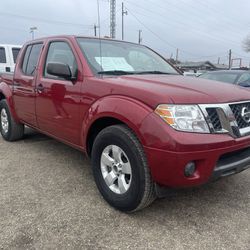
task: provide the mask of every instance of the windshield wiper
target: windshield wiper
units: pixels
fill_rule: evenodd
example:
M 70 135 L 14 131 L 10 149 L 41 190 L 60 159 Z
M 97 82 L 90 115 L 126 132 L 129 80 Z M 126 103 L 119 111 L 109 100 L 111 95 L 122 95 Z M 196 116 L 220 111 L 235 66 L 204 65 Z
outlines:
M 108 71 L 101 71 L 97 73 L 99 74 L 114 75 L 130 75 L 135 73 L 133 72 L 126 71 L 120 70 L 112 70 Z
M 175 73 L 171 73 L 160 71 L 142 71 L 140 72 L 136 72 L 136 74 L 165 74 L 168 75 L 173 74 Z

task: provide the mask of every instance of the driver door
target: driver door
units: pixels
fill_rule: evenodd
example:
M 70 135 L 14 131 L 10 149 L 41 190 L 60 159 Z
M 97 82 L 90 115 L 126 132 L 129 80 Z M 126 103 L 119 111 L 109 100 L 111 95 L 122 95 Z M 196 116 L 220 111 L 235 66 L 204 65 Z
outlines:
M 37 81 L 37 90 L 38 94 L 36 100 L 36 111 L 38 124 L 41 130 L 72 144 L 79 145 L 80 143 L 80 123 L 79 119 L 80 95 L 81 81 L 79 81 L 77 76 L 78 70 L 78 65 L 76 56 L 69 42 L 60 40 L 61 41 L 50 41 L 47 47 L 47 51 L 43 64 L 43 70 L 41 70 L 40 76 Z M 72 76 L 74 76 L 76 80 L 69 80 L 48 74 L 47 69 L 47 65 L 52 62 L 66 64 L 70 67 Z

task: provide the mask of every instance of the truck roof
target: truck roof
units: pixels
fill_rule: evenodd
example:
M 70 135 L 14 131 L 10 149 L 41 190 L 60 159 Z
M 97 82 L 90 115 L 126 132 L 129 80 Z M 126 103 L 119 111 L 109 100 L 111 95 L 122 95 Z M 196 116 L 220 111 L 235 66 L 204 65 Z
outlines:
M 66 39 L 64 38 L 73 39 L 79 38 L 92 39 L 99 40 L 99 39 L 103 40 L 112 41 L 122 42 L 127 43 L 139 45 L 138 43 L 130 42 L 122 40 L 117 39 L 113 39 L 109 37 L 100 37 L 102 38 L 90 36 L 73 35 L 54 35 L 56 36 L 51 36 L 43 37 L 32 40 L 25 42 L 27 43 L 25 44 L 33 42 L 31 43 L 42 41 L 49 39 L 61 39 L 59 38 Z M 141 46 L 143 46 L 142 44 Z
M 7 44 L 0 44 L 1 47 L 16 47 L 20 48 L 23 46 L 21 45 Z

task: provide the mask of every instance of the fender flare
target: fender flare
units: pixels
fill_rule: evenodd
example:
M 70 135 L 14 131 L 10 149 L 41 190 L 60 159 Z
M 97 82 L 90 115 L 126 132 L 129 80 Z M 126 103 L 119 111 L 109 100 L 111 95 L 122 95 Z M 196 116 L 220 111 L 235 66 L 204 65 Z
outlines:
M 86 113 L 82 122 L 82 128 L 81 132 L 82 136 L 82 144 L 85 149 L 87 148 L 87 144 L 88 134 L 91 127 L 97 120 L 104 118 L 113 118 L 120 121 L 125 124 L 131 129 L 133 130 L 142 144 L 143 146 L 145 143 L 145 139 L 140 131 L 140 127 L 144 119 L 152 112 L 152 108 L 139 101 L 129 97 L 116 95 L 109 96 L 103 97 L 94 102 L 91 106 Z
M 16 113 L 13 99 L 12 88 L 7 83 L 3 82 L 1 82 L 0 85 L 0 94 L 2 94 L 5 98 L 10 109 L 10 111 L 13 117 L 16 122 L 20 122 Z

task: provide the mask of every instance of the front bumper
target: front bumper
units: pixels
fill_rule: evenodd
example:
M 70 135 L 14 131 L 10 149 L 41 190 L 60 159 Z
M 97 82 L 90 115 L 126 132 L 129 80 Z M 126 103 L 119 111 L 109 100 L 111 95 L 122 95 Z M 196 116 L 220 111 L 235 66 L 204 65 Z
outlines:
M 239 173 L 246 169 L 250 168 L 250 148 L 246 148 L 235 152 L 228 153 L 224 155 L 221 156 L 217 162 L 217 163 L 212 174 L 211 179 L 212 181 L 217 179 Z
M 141 131 L 147 139 L 147 145 L 143 145 L 148 161 L 153 179 L 157 184 L 168 187 L 175 188 L 189 187 L 201 185 L 219 178 L 240 172 L 250 167 L 250 136 L 241 137 L 236 139 L 226 134 L 201 134 L 178 132 L 168 126 L 152 114 L 144 122 Z M 190 177 L 186 177 L 184 173 L 185 167 L 189 162 L 194 162 L 196 166 L 196 172 Z M 153 130 L 150 124 L 156 124 L 155 128 L 159 128 Z
M 250 167 L 250 143 L 247 147 L 235 146 L 235 147 L 215 149 L 215 150 L 191 152 L 172 152 L 149 148 L 145 148 L 146 153 L 153 178 L 156 183 L 165 186 L 175 188 L 189 187 L 201 185 L 220 178 L 238 173 Z M 186 177 L 184 173 L 185 171 L 185 166 L 190 162 L 194 162 L 196 166 L 196 172 L 190 177 Z

